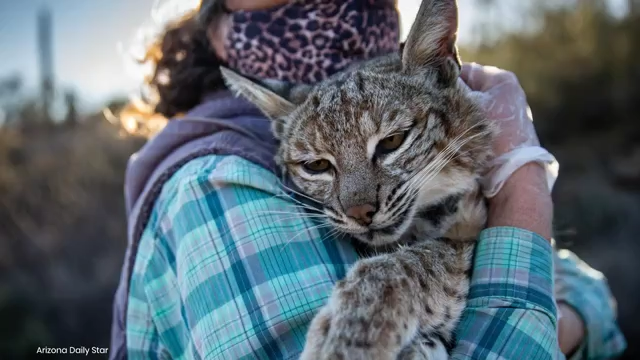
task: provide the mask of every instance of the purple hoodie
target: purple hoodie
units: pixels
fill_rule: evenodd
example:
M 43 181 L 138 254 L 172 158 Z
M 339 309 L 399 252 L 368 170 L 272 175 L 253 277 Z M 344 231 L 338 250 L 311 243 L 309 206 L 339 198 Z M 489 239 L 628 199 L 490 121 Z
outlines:
M 143 146 L 141 150 L 130 158 L 126 173 L 125 186 L 125 196 L 128 221 L 128 243 L 120 281 L 114 300 L 110 359 L 126 359 L 126 318 L 130 279 L 140 239 L 147 223 L 155 202 L 165 183 L 178 170 L 189 161 L 195 158 L 212 154 L 225 155 L 237 155 L 264 167 L 274 173 L 278 172 L 274 159 L 277 143 L 270 130 L 271 126 L 270 122 L 258 109 L 243 98 L 234 97 L 231 92 L 224 90 L 206 97 L 203 102 L 181 118 L 170 121 L 162 131 Z

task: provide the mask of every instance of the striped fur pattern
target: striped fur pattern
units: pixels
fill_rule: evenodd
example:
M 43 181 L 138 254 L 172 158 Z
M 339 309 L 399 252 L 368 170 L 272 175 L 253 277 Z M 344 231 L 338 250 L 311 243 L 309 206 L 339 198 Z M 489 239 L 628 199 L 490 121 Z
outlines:
M 458 81 L 460 64 L 455 44 L 457 27 L 457 3 L 453 0 L 424 0 L 415 23 L 401 52 L 362 63 L 315 86 L 286 87 L 281 84 L 251 81 L 227 69 L 222 70 L 228 85 L 257 105 L 273 122 L 273 132 L 282 142 L 276 159 L 303 194 L 321 208 L 319 218 L 338 232 L 348 234 L 367 245 L 368 252 L 336 286 L 328 302 L 311 323 L 302 359 L 446 359 L 454 342 L 453 331 L 465 306 L 475 238 L 486 223 L 486 206 L 477 181 L 491 154 L 492 127 Z M 347 208 L 369 203 L 374 210 L 366 224 L 347 215 Z

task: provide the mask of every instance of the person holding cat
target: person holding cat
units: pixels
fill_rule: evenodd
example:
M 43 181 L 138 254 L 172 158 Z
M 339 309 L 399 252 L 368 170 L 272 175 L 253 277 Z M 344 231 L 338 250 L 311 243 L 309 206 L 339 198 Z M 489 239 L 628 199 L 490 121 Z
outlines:
M 347 68 L 353 62 L 399 51 L 398 16 L 393 1 L 227 1 L 204 1 L 198 10 L 170 26 L 149 49 L 146 60 L 156 66 L 147 86 L 158 95 L 147 102 L 152 112 L 172 119 L 131 160 L 127 172 L 126 196 L 129 221 L 129 246 L 115 303 L 110 358 L 257 358 L 282 359 L 297 358 L 303 349 L 308 323 L 325 302 L 334 284 L 359 257 L 352 246 L 314 223 L 295 199 L 283 193 L 279 169 L 273 160 L 277 144 L 263 115 L 253 105 L 232 95 L 224 85 L 219 68 L 221 64 L 252 77 L 298 83 L 314 83 Z M 539 162 L 521 164 L 505 179 L 497 165 L 484 182 L 489 199 L 489 221 L 478 240 L 467 307 L 458 326 L 457 341 L 450 354 L 453 359 L 517 358 L 536 359 L 562 358 L 595 359 L 616 357 L 626 346 L 615 320 L 615 307 L 604 277 L 566 250 L 553 255 L 551 244 L 552 205 L 547 171 Z M 522 149 L 539 146 L 524 94 L 513 73 L 475 64 L 464 64 L 460 83 L 481 103 L 487 115 L 502 131 L 493 145 L 497 161 Z M 508 157 L 502 164 L 515 163 Z M 561 314 L 559 321 L 554 299 Z

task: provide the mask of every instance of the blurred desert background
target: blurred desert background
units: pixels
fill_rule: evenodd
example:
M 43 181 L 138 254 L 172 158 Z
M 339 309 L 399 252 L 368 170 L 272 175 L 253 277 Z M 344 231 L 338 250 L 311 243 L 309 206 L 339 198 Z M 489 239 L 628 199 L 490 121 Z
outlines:
M 43 356 L 35 353 L 36 347 L 109 346 L 111 302 L 118 280 L 126 242 L 123 190 L 123 177 L 127 158 L 144 143 L 144 139 L 130 135 L 114 117 L 140 81 L 128 53 L 141 26 L 166 19 L 168 1 L 127 0 L 0 0 L 0 359 L 28 359 Z M 542 142 L 560 161 L 560 176 L 554 191 L 557 243 L 572 250 L 595 268 L 604 272 L 618 301 L 619 321 L 630 345 L 624 359 L 640 359 L 640 244 L 640 46 L 640 0 L 459 0 L 461 19 L 460 47 L 463 60 L 495 65 L 515 72 L 526 90 Z M 418 7 L 419 0 L 400 0 L 404 29 L 408 29 Z M 182 5 L 196 1 L 181 1 Z

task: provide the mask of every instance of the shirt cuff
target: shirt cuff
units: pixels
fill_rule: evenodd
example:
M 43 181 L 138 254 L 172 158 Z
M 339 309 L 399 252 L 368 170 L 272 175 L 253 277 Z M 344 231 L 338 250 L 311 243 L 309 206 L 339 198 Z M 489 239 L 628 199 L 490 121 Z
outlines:
M 476 250 L 468 300 L 469 306 L 500 307 L 501 303 L 524 308 L 538 309 L 547 313 L 552 319 L 553 324 L 557 327 L 557 312 L 553 292 L 554 284 L 552 247 L 548 240 L 532 232 L 522 229 L 511 227 L 492 227 L 482 231 L 478 239 Z

